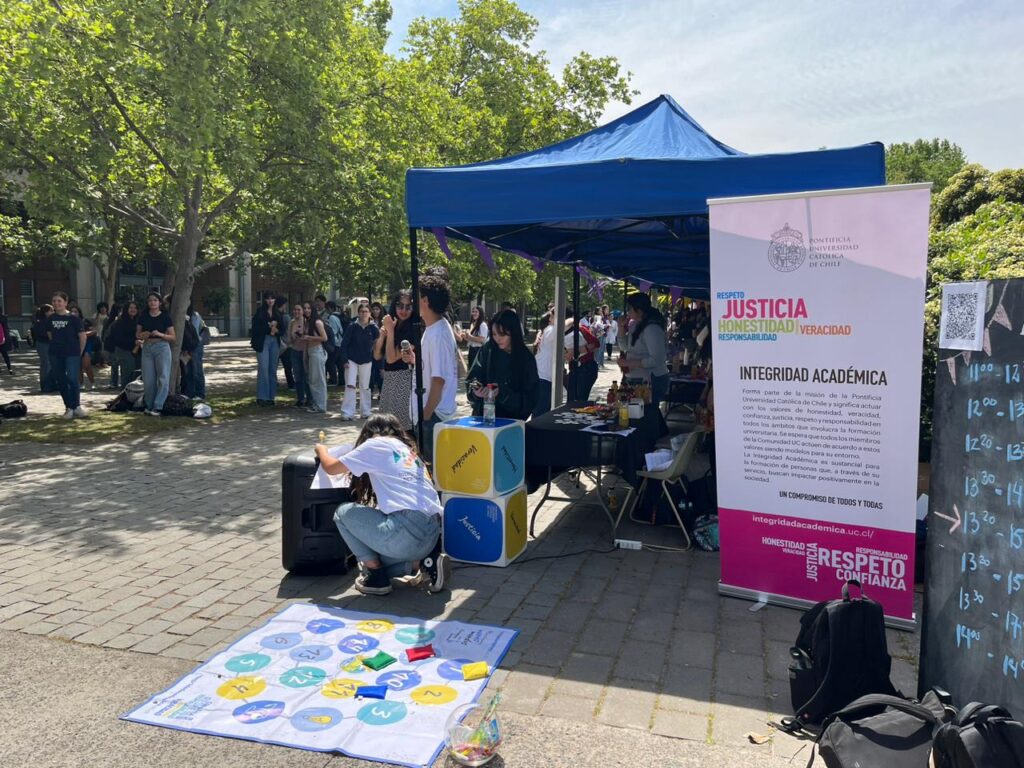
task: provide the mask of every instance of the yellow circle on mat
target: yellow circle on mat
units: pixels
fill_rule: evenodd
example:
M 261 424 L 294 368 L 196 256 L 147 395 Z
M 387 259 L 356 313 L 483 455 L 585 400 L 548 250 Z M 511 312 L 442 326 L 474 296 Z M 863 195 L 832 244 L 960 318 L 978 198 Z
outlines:
M 367 668 L 363 664 L 364 655 L 357 655 L 356 657 L 341 665 L 341 670 L 350 673 L 365 673 Z
M 330 681 L 324 685 L 320 692 L 326 697 L 344 699 L 353 698 L 357 688 L 364 684 L 358 680 L 339 678 Z
M 391 622 L 384 620 L 369 620 L 360 622 L 356 626 L 357 630 L 361 632 L 376 633 L 385 633 L 393 630 L 395 625 Z
M 261 693 L 266 687 L 266 682 L 262 677 L 256 676 L 240 676 L 227 681 L 217 688 L 217 694 L 223 698 L 231 700 L 238 700 L 247 698 Z
M 458 693 L 456 690 L 448 686 L 440 685 L 429 685 L 414 689 L 411 693 L 411 698 L 417 703 L 427 705 L 441 705 L 449 703 L 457 697 Z

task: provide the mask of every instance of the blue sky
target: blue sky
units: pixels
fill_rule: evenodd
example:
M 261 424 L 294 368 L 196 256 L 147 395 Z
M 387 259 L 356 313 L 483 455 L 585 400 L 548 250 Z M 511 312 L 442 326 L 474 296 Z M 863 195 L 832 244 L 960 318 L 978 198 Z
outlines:
M 520 0 L 519 4 L 541 22 L 535 48 L 546 50 L 556 73 L 578 51 L 617 56 L 641 93 L 634 105 L 668 92 L 715 137 L 745 152 L 791 151 L 852 145 L 877 140 L 886 143 L 936 137 L 949 139 L 962 146 L 968 159 L 993 169 L 1024 166 L 1024 5 L 1017 1 L 931 2 L 822 0 L 765 2 L 726 0 Z M 398 50 L 409 21 L 416 16 L 453 16 L 457 11 L 456 0 L 394 0 L 391 49 Z M 605 114 L 609 120 L 630 109 L 616 104 Z

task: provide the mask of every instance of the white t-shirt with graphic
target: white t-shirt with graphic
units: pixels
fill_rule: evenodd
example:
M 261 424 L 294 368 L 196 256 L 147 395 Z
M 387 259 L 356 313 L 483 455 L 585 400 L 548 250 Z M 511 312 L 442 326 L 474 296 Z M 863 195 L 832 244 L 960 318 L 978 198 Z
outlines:
M 342 456 L 341 460 L 354 476 L 368 474 L 380 510 L 386 514 L 408 509 L 420 511 L 428 515 L 440 515 L 443 510 L 428 471 L 416 453 L 401 441 L 393 437 L 373 437 Z
M 443 378 L 444 382 L 441 399 L 435 409 L 435 413 L 441 421 L 453 418 L 456 414 L 456 397 L 458 385 L 458 368 L 456 343 L 452 329 L 447 320 L 442 318 L 425 329 L 421 338 L 421 347 L 417 355 L 417 363 L 423 366 L 422 380 L 424 389 L 424 407 L 429 397 L 432 378 Z M 418 410 L 415 390 L 410 397 L 411 418 L 414 423 L 418 422 Z

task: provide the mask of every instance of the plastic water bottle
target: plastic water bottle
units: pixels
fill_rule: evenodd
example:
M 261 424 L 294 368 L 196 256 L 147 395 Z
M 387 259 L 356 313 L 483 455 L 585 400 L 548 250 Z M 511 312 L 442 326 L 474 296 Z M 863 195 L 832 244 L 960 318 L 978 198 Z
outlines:
M 495 391 L 492 385 L 488 385 L 484 396 L 483 409 L 483 421 L 486 426 L 494 426 L 496 422 L 495 407 Z

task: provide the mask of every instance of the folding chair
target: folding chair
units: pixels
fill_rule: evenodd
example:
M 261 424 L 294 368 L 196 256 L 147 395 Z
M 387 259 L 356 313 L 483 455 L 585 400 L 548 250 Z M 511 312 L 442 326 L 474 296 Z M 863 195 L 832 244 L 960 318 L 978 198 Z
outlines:
M 692 542 L 669 490 L 669 485 L 677 485 L 685 490 L 682 482 L 686 471 L 696 452 L 704 430 L 698 427 L 688 434 L 687 438 L 676 454 L 672 462 L 666 469 L 650 471 L 638 471 L 638 476 L 642 478 L 642 483 L 634 495 L 631 487 L 615 522 L 616 529 L 624 514 L 629 511 L 631 520 L 638 522 L 632 515 L 636 505 L 646 489 L 650 480 L 659 481 L 662 487 L 662 492 L 672 509 L 686 542 L 686 549 L 691 548 Z

